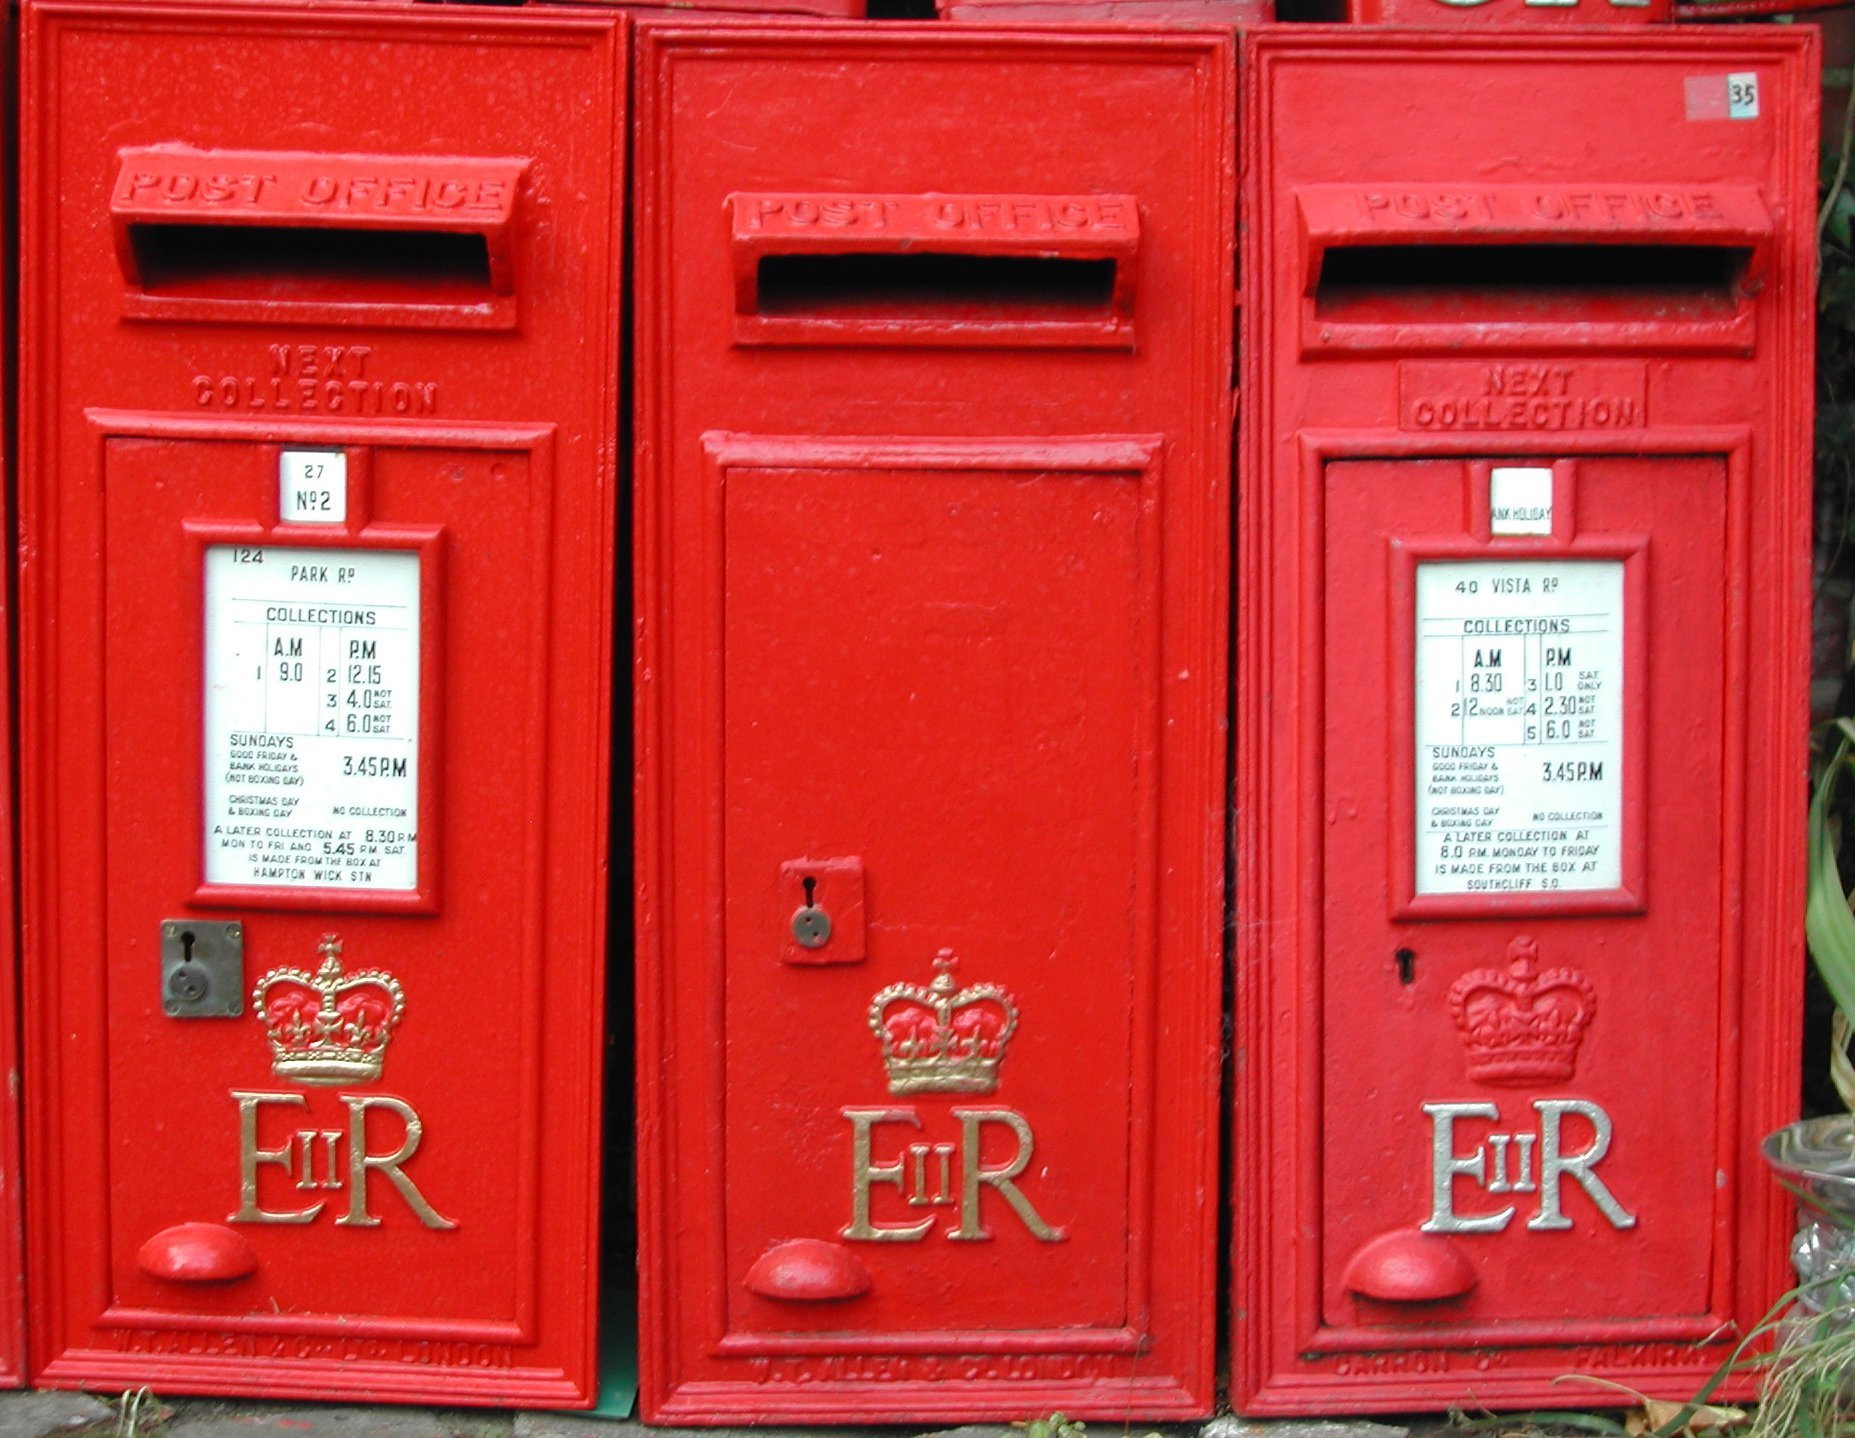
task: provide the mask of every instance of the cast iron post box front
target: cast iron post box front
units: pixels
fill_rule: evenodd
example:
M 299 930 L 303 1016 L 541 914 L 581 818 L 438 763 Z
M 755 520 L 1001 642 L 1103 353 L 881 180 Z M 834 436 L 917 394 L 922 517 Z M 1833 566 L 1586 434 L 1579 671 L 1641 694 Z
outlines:
M 1757 1138 L 1794 1112 L 1806 693 L 1816 64 L 1806 30 L 1644 36 L 1264 35 L 1254 39 L 1247 273 L 1270 287 L 1245 339 L 1248 442 L 1240 561 L 1237 1281 L 1234 1357 L 1239 1406 L 1257 1413 L 1606 1401 L 1607 1391 L 1551 1384 L 1558 1373 L 1591 1373 L 1660 1397 L 1687 1397 L 1782 1289 L 1784 1202 L 1756 1161 Z
M 562 1406 L 590 1400 L 596 1217 L 624 38 L 624 18 L 401 6 L 37 5 L 26 13 L 22 639 L 33 1364 L 36 1382 Z
M 789 27 L 775 33 L 644 25 L 639 36 L 637 601 L 640 1190 L 644 1415 L 660 1422 L 1203 1414 L 1212 1399 L 1214 1201 L 1233 192 L 1231 43 L 1228 36 Z

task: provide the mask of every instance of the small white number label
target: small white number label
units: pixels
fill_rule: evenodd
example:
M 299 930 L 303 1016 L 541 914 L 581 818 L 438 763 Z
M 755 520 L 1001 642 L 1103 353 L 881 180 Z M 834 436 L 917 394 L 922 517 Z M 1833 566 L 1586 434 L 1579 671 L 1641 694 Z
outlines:
M 1489 473 L 1491 534 L 1498 536 L 1551 535 L 1553 519 L 1553 470 L 1543 466 L 1494 466 Z
M 281 522 L 307 524 L 344 524 L 347 517 L 347 454 L 340 450 L 284 450 L 279 460 L 279 517 Z
M 1746 119 L 1757 118 L 1759 114 L 1758 75 L 1754 72 L 1730 73 L 1727 77 L 1728 99 L 1728 119 Z

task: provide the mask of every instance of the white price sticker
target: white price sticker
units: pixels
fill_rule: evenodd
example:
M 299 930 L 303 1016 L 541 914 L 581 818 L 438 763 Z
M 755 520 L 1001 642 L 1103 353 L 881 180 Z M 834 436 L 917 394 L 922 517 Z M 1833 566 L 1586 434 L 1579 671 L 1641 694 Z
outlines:
M 1741 72 L 1727 74 L 1727 114 L 1729 119 L 1748 119 L 1757 118 L 1759 114 L 1759 88 L 1757 72 Z
M 308 888 L 410 890 L 417 884 L 420 672 L 420 558 L 414 551 L 217 545 L 207 548 L 205 566 L 205 877 L 210 883 Z
M 1541 893 L 1612 890 L 1622 885 L 1624 565 L 1620 560 L 1542 560 L 1503 562 L 1430 561 L 1417 565 L 1415 695 L 1416 894 Z

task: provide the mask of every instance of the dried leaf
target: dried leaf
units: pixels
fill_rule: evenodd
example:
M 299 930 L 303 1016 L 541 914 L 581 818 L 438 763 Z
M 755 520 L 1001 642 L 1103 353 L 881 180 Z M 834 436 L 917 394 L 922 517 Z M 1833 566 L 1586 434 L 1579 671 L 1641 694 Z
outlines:
M 1625 1428 L 1632 1438 L 1664 1429 L 1691 1406 L 1687 1403 L 1659 1400 L 1645 1397 L 1642 1406 L 1625 1415 Z M 1703 1403 L 1693 1405 L 1678 1433 L 1691 1436 L 1734 1426 L 1747 1420 L 1746 1411 L 1737 1408 Z

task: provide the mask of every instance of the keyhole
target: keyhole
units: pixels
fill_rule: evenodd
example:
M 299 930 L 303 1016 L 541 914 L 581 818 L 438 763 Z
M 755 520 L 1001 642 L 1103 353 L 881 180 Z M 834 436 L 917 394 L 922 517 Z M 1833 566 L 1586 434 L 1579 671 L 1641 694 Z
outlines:
M 180 961 L 168 974 L 166 988 L 166 1012 L 176 1014 L 185 1006 L 196 1005 L 207 997 L 210 982 L 206 968 L 193 960 L 197 937 L 194 931 L 184 930 L 175 935 L 182 950 Z
M 832 929 L 831 917 L 816 902 L 816 876 L 804 876 L 801 880 L 804 897 L 802 906 L 793 913 L 791 920 L 791 932 L 800 946 L 806 949 L 818 949 L 828 942 Z
M 1395 951 L 1394 958 L 1397 965 L 1400 984 L 1409 985 L 1414 983 L 1416 954 L 1413 950 L 1401 947 Z

